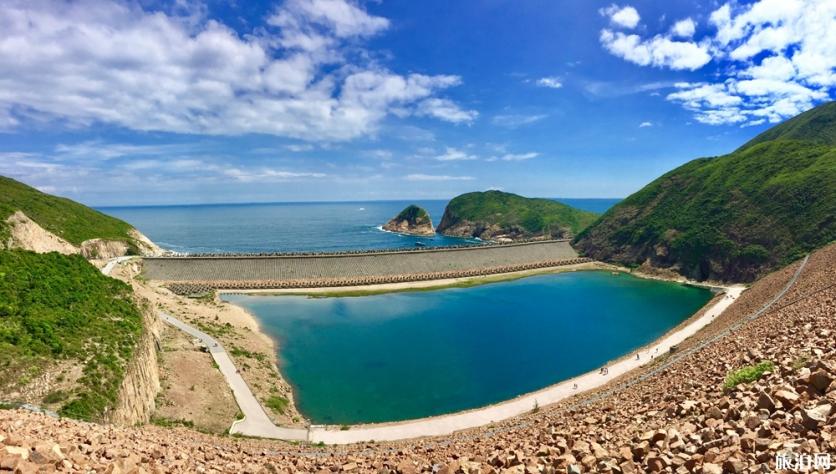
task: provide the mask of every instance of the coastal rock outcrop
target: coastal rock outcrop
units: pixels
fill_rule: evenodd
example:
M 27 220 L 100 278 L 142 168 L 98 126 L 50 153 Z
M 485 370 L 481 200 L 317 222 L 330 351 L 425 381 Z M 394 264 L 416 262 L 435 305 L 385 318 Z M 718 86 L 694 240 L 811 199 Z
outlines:
M 423 236 L 431 236 L 435 234 L 431 219 L 427 211 L 420 207 L 415 205 L 410 205 L 381 227 L 385 230 L 403 234 Z
M 456 197 L 448 203 L 437 230 L 444 235 L 459 237 L 474 237 L 484 240 L 503 241 L 571 238 L 594 221 L 597 216 L 590 212 L 583 211 L 549 199 L 529 198 L 510 193 L 492 190 L 493 191 L 467 193 Z

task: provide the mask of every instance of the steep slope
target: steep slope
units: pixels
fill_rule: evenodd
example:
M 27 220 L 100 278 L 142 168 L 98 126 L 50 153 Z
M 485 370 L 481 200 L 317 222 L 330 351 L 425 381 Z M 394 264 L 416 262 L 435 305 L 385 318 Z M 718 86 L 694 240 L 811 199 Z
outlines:
M 476 237 L 486 240 L 510 239 L 571 238 L 595 220 L 596 215 L 590 212 L 582 211 L 552 200 L 539 198 L 527 198 L 515 194 L 497 191 L 467 193 L 456 197 L 448 203 L 437 230 L 444 235 L 463 237 Z
M 143 318 L 132 298 L 131 288 L 123 282 L 107 277 L 79 255 L 62 255 L 54 252 L 42 254 L 19 250 L 0 251 L 0 381 L 0 400 L 29 402 L 54 408 L 64 415 L 85 420 L 104 421 L 116 407 L 123 378 L 143 332 Z
M 426 210 L 416 205 L 409 205 L 396 216 L 381 227 L 388 231 L 406 234 L 426 236 L 431 236 L 435 234 L 430 217 Z
M 703 280 L 751 281 L 763 274 L 836 239 L 836 103 L 831 102 L 800 115 L 763 133 L 732 153 L 724 156 L 696 159 L 664 175 L 612 208 L 576 238 L 574 244 L 581 253 L 596 259 L 631 265 L 648 264 L 672 269 L 688 277 Z
M 0 247 L 15 247 L 39 251 L 44 250 L 53 250 L 74 254 L 70 246 L 78 248 L 77 252 L 89 257 L 105 257 L 123 254 L 154 253 L 160 251 L 153 243 L 125 222 L 65 198 L 49 195 L 10 178 L 0 176 Z

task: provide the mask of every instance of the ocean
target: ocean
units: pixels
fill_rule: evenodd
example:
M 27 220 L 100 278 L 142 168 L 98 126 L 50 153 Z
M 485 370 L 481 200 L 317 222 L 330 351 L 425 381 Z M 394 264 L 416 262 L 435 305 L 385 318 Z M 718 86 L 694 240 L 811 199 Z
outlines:
M 333 251 L 414 247 L 417 242 L 427 246 L 464 245 L 478 242 L 471 239 L 450 238 L 439 235 L 430 238 L 407 236 L 382 231 L 380 227 L 409 204 L 416 204 L 425 208 L 437 226 L 448 200 L 407 201 L 324 202 L 232 204 L 123 207 L 98 207 L 100 211 L 126 221 L 138 229 L 156 243 L 167 250 L 186 253 L 245 252 L 250 253 L 267 252 Z M 600 214 L 619 201 L 619 199 L 555 199 L 561 202 Z

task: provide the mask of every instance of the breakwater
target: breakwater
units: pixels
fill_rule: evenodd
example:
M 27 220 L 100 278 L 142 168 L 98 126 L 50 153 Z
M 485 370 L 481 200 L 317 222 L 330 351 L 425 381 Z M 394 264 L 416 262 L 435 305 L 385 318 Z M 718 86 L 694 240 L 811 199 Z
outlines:
M 192 293 L 195 288 L 202 287 L 220 289 L 299 288 L 361 285 L 421 281 L 487 275 L 582 263 L 590 260 L 579 257 L 566 240 L 469 247 L 362 253 L 259 256 L 248 255 L 159 258 L 144 258 L 144 276 L 150 280 L 162 281 L 179 293 Z

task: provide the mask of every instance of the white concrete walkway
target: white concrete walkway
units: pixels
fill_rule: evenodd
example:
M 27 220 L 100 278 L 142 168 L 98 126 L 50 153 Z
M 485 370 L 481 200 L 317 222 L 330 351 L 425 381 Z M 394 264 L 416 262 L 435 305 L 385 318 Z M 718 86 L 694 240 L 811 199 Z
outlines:
M 574 395 L 601 387 L 612 380 L 646 364 L 692 336 L 709 324 L 735 301 L 745 289 L 742 285 L 724 288 L 726 294 L 699 317 L 641 351 L 637 360 L 632 353 L 607 368 L 606 375 L 599 372 L 590 372 L 543 389 L 498 404 L 463 412 L 402 422 L 352 426 L 347 431 L 338 426 L 312 425 L 309 429 L 277 427 L 269 418 L 261 405 L 238 372 L 226 351 L 214 338 L 164 312 L 159 311 L 160 319 L 196 338 L 206 345 L 233 392 L 244 418 L 233 423 L 229 433 L 238 433 L 249 436 L 330 444 L 346 444 L 373 441 L 392 441 L 419 437 L 447 435 L 462 430 L 481 426 L 521 415 L 534 409 L 561 401 Z M 101 271 L 108 275 L 115 266 L 131 257 L 119 257 L 109 261 Z
M 745 288 L 740 286 L 726 288 L 726 295 L 711 307 L 701 316 L 642 351 L 638 360 L 631 355 L 608 367 L 606 376 L 596 372 L 591 372 L 532 393 L 490 406 L 458 413 L 402 422 L 353 426 L 346 431 L 337 426 L 312 425 L 309 429 L 279 427 L 273 424 L 236 369 L 223 347 L 208 335 L 164 313 L 160 313 L 161 318 L 168 323 L 199 339 L 209 347 L 211 353 L 230 386 L 245 418 L 233 424 L 230 432 L 259 437 L 309 441 L 313 443 L 346 444 L 370 441 L 390 441 L 429 436 L 439 436 L 500 421 L 526 413 L 538 406 L 549 405 L 586 391 L 601 387 L 610 381 L 650 362 L 653 356 L 663 354 L 693 335 L 712 321 L 734 302 Z
M 230 429 L 230 433 L 269 438 L 304 441 L 308 440 L 308 430 L 301 428 L 285 428 L 276 426 L 269 418 L 260 403 L 253 394 L 235 367 L 231 359 L 223 347 L 215 339 L 201 331 L 175 318 L 164 312 L 160 311 L 159 316 L 165 322 L 177 328 L 198 339 L 205 344 L 231 389 L 244 418 L 233 423 Z
M 122 256 L 109 259 L 103 268 L 102 266 L 101 272 L 105 275 L 109 276 L 115 267 L 121 263 L 129 260 L 135 257 L 131 256 Z

